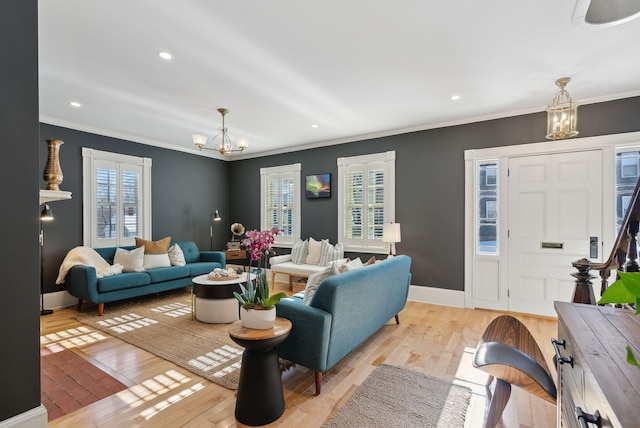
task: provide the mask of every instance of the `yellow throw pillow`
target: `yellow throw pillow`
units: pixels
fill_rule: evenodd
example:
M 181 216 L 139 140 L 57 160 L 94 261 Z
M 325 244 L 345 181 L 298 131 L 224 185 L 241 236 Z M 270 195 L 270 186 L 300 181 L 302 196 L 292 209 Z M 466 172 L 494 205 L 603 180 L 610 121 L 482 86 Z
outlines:
M 157 241 L 153 241 L 145 240 L 139 237 L 135 237 L 135 241 L 136 247 L 145 247 L 145 254 L 156 254 L 167 253 L 168 251 L 171 240 L 171 237 L 166 237 L 162 239 Z

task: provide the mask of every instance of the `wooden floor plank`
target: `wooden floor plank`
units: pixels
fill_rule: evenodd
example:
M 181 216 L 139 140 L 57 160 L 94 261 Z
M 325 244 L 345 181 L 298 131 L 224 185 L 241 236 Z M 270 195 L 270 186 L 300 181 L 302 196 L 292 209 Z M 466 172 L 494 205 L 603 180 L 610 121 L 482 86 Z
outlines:
M 283 376 L 286 409 L 284 415 L 267 427 L 320 427 L 341 407 L 376 366 L 383 364 L 398 365 L 471 387 L 473 394 L 465 427 L 481 427 L 487 403 L 484 385 L 486 374 L 472 367 L 473 352 L 486 325 L 502 312 L 454 308 L 409 301 L 400 315 L 400 326 L 393 319 L 377 333 L 323 376 L 322 395 L 315 396 L 313 371 L 297 366 L 287 371 Z M 102 368 L 130 387 L 126 390 L 50 422 L 51 427 L 243 427 L 234 419 L 235 392 L 221 387 L 134 346 L 80 324 L 75 318 L 78 314 L 75 308 L 67 308 L 41 319 L 42 344 L 60 343 Z M 556 425 L 555 406 L 514 387 L 511 399 L 504 412 L 502 426 L 551 427 Z M 518 318 L 528 327 L 549 362 L 554 354 L 549 338 L 556 336 L 556 319 L 516 314 Z M 287 283 L 276 283 L 276 289 L 287 290 Z

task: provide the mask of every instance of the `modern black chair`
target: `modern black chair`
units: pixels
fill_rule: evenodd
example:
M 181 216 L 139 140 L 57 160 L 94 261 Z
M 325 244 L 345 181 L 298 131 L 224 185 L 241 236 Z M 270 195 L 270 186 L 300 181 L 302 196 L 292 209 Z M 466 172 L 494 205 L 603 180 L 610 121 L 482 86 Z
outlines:
M 477 346 L 473 365 L 489 374 L 486 386 L 490 404 L 484 426 L 486 428 L 494 428 L 500 420 L 504 409 L 510 397 L 512 385 L 518 386 L 531 393 L 556 405 L 557 395 L 556 387 L 544 357 L 538 345 L 526 327 L 514 317 L 507 315 L 502 315 L 493 320 L 484 331 L 481 341 Z M 497 382 L 492 395 L 489 387 L 495 378 Z

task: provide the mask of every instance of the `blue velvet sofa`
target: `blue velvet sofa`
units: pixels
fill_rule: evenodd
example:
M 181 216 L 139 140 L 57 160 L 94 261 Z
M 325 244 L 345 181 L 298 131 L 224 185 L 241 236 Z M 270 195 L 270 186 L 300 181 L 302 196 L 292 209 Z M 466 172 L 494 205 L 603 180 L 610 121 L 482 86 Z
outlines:
M 322 374 L 330 369 L 393 318 L 399 323 L 398 313 L 403 309 L 406 303 L 411 277 L 410 270 L 411 258 L 405 255 L 399 255 L 373 264 L 325 278 L 318 286 L 309 304 L 303 304 L 302 293 L 283 299 L 276 305 L 277 315 L 289 319 L 292 323 L 292 328 L 288 338 L 277 348 L 279 356 L 315 371 L 316 395 L 321 393 Z
M 184 254 L 186 265 L 182 266 L 161 267 L 147 270 L 142 272 L 129 272 L 101 278 L 97 278 L 96 270 L 93 266 L 77 265 L 72 267 L 66 275 L 65 284 L 69 293 L 79 299 L 77 306 L 79 311 L 83 300 L 97 304 L 99 316 L 103 315 L 105 302 L 110 302 L 180 288 L 191 285 L 193 277 L 211 272 L 214 268 L 224 268 L 226 264 L 226 257 L 223 252 L 213 251 L 199 251 L 194 242 L 177 242 Z M 113 265 L 116 247 L 94 248 L 109 264 Z M 128 250 L 135 249 L 135 246 L 122 246 Z

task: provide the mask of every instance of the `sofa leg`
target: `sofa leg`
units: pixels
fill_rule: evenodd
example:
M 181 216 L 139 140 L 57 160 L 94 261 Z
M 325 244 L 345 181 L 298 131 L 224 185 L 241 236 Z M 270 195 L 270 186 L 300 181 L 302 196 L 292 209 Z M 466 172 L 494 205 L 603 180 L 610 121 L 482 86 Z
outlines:
M 77 306 L 76 307 L 78 311 L 81 311 L 81 307 L 83 300 L 80 298 L 79 297 L 77 304 Z
M 104 310 L 104 303 L 99 303 L 98 306 L 98 314 L 99 316 L 103 316 Z
M 315 371 L 315 379 L 316 395 L 320 395 L 321 391 L 322 377 L 322 372 L 318 371 Z
M 275 272 L 272 268 L 271 270 L 271 284 L 270 286 L 272 290 L 274 289 L 275 285 Z
M 400 325 L 399 316 L 397 313 L 395 316 L 396 324 Z

